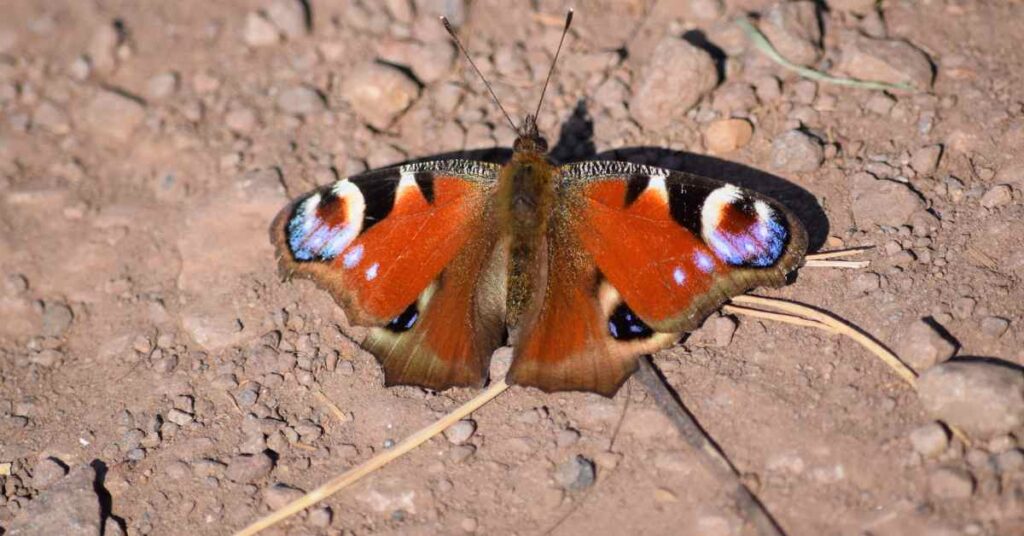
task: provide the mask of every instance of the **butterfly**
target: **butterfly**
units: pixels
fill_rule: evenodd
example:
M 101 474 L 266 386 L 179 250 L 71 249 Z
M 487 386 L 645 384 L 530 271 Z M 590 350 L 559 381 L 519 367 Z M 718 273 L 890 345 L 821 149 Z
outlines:
M 278 213 L 270 230 L 283 276 L 308 278 L 327 291 L 344 310 L 350 322 L 371 327 L 362 345 L 383 367 L 386 385 L 415 385 L 431 389 L 484 385 L 493 351 L 508 342 L 514 349 L 507 382 L 549 391 L 578 390 L 612 396 L 636 369 L 638 357 L 672 346 L 730 298 L 759 286 L 778 287 L 803 260 L 808 238 L 800 221 L 780 203 L 753 191 L 693 174 L 626 162 L 590 161 L 557 165 L 550 160 L 533 113 L 519 125 L 511 157 L 504 165 L 457 159 L 412 163 L 367 172 L 326 185 L 300 196 Z M 459 47 L 466 52 L 448 24 L 444 21 Z

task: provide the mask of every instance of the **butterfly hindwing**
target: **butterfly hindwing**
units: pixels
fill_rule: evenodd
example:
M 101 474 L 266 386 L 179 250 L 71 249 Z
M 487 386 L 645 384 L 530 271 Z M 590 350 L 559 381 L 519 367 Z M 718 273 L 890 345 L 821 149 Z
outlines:
M 592 255 L 598 267 L 642 320 L 659 331 L 684 332 L 697 328 L 708 314 L 720 308 L 729 298 L 760 286 L 783 286 L 788 273 L 801 264 L 808 240 L 802 225 L 784 206 L 760 194 L 704 177 L 652 167 L 616 162 L 585 162 L 564 167 L 562 175 L 571 197 L 579 199 L 577 230 L 586 251 Z
M 806 248 L 806 236 L 802 226 L 783 206 L 759 194 L 706 178 L 646 166 L 615 162 L 582 162 L 560 168 L 560 203 L 551 228 L 552 242 L 546 296 L 534 305 L 536 322 L 529 322 L 520 335 L 517 359 L 512 368 L 512 381 L 549 390 L 586 390 L 612 395 L 635 369 L 637 356 L 670 346 L 683 332 L 692 330 L 731 297 L 758 286 L 780 286 L 801 261 Z
M 481 384 L 489 355 L 500 342 L 503 332 L 504 302 L 493 298 L 504 292 L 491 275 L 504 259 L 494 257 L 496 234 L 485 222 L 493 211 L 490 202 L 498 167 L 484 163 L 454 160 L 398 166 L 341 180 L 300 197 L 277 216 L 271 230 L 283 274 L 309 278 L 332 294 L 352 322 L 373 327 L 363 345 L 383 363 L 387 382 L 441 388 L 453 385 Z

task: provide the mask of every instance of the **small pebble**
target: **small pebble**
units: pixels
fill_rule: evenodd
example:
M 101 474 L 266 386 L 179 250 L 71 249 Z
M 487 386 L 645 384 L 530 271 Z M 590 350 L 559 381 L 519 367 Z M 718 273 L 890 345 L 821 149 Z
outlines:
M 995 458 L 996 469 L 1003 474 L 1007 474 L 1019 472 L 1024 468 L 1024 453 L 1019 449 L 1012 449 L 998 454 Z
M 67 466 L 58 459 L 51 457 L 47 457 L 37 462 L 32 470 L 32 475 L 31 486 L 39 490 L 45 489 L 60 480 L 67 474 L 68 470 Z
M 563 489 L 575 491 L 581 490 L 590 487 L 594 483 L 596 475 L 595 466 L 592 461 L 580 455 L 574 457 L 560 464 L 555 468 L 554 479 Z
M 945 428 L 939 423 L 933 422 L 915 429 L 910 433 L 909 438 L 914 450 L 926 458 L 930 458 L 935 457 L 944 452 L 949 447 L 949 435 Z
M 341 96 L 361 119 L 374 128 L 386 129 L 419 97 L 420 87 L 404 73 L 396 68 L 376 63 L 368 63 L 351 71 L 342 81 Z
M 896 100 L 888 95 L 879 92 L 873 94 L 868 100 L 865 106 L 868 111 L 881 116 L 888 116 L 896 103 Z
M 173 72 L 165 72 L 153 76 L 147 81 L 146 90 L 146 96 L 151 100 L 161 100 L 171 96 L 178 88 L 179 82 L 179 78 L 177 74 Z
M 964 470 L 957 468 L 938 468 L 931 473 L 928 478 L 929 489 L 934 496 L 941 499 L 965 499 L 970 497 L 974 493 L 975 482 L 971 474 Z
M 571 428 L 559 430 L 556 436 L 556 445 L 560 448 L 565 448 L 576 444 L 580 438 L 580 432 Z
M 185 426 L 193 422 L 194 418 L 192 415 L 184 411 L 177 409 L 172 409 L 168 411 L 166 416 L 167 420 L 179 426 Z
M 1024 424 L 1024 373 L 1014 368 L 993 363 L 969 361 L 955 361 L 934 366 L 920 376 L 917 387 L 919 397 L 925 409 L 935 418 L 957 427 L 971 436 L 983 439 L 1008 434 Z
M 262 15 L 256 12 L 252 12 L 247 15 L 243 31 L 243 38 L 245 43 L 251 47 L 263 47 L 277 44 L 281 39 L 281 35 L 277 27 Z
M 60 337 L 67 331 L 72 323 L 74 316 L 70 308 L 66 304 L 58 302 L 46 302 L 43 307 L 42 326 L 42 335 L 49 337 Z
M 1000 337 L 1007 332 L 1010 323 L 1007 319 L 995 316 L 989 316 L 981 320 L 980 325 L 981 331 L 987 336 L 994 339 Z
M 661 131 L 677 121 L 705 95 L 714 89 L 718 81 L 718 73 L 713 60 L 706 51 L 674 36 L 670 36 L 661 40 L 650 55 L 640 75 L 629 103 L 629 110 L 634 119 L 646 130 Z
M 705 145 L 708 151 L 713 154 L 722 154 L 734 151 L 747 145 L 751 140 L 753 133 L 753 128 L 749 121 L 742 119 L 725 119 L 711 122 L 707 127 L 704 134 Z
M 126 142 L 131 139 L 136 129 L 143 123 L 146 114 L 145 107 L 140 101 L 120 93 L 108 90 L 102 90 L 89 102 L 84 106 L 83 117 L 86 126 L 94 133 L 116 142 Z
M 326 528 L 330 526 L 333 518 L 333 513 L 330 507 L 326 506 L 314 508 L 308 513 L 308 522 L 313 526 L 319 528 Z
M 919 89 L 926 89 L 930 87 L 933 79 L 933 71 L 931 62 L 926 54 L 906 41 L 878 39 L 852 34 L 840 45 L 841 53 L 837 68 L 857 79 L 878 81 L 896 84 L 908 84 Z
M 273 470 L 274 464 L 273 460 L 265 452 L 262 452 L 250 455 L 239 455 L 232 458 L 228 463 L 225 473 L 225 477 L 234 482 L 239 483 L 252 483 L 265 477 Z
M 923 320 L 917 320 L 899 332 L 897 344 L 901 358 L 916 371 L 922 372 L 953 357 L 956 351 L 956 346 L 933 327 L 930 323 Z
M 913 215 L 924 209 L 924 204 L 919 195 L 902 183 L 888 180 L 880 180 L 870 173 L 864 172 L 856 172 L 848 179 L 851 198 L 851 210 L 858 229 L 869 229 L 875 225 L 897 227 L 908 225 Z
M 1012 190 L 1010 186 L 1004 184 L 1000 184 L 991 187 L 983 194 L 980 200 L 980 204 L 984 207 L 990 209 L 1000 207 L 1011 203 L 1013 199 Z
M 821 28 L 818 18 L 818 8 L 814 1 L 790 1 L 777 3 L 770 7 L 760 24 L 760 29 L 779 53 L 785 58 L 794 63 L 807 66 L 814 64 L 820 55 Z
M 299 38 L 308 32 L 307 20 L 309 16 L 306 6 L 309 5 L 303 0 L 274 0 L 266 7 L 266 14 L 269 21 L 289 39 Z
M 456 445 L 461 445 L 467 442 L 476 431 L 476 424 L 473 420 L 465 419 L 457 422 L 445 430 L 444 434 L 449 443 Z
M 942 152 L 942 145 L 930 145 L 917 149 L 911 154 L 910 167 L 920 175 L 928 176 L 935 172 L 939 163 Z
M 173 461 L 164 468 L 165 473 L 171 480 L 182 480 L 188 477 L 192 474 L 192 470 L 187 463 L 180 461 Z
M 284 112 L 295 115 L 308 115 L 323 111 L 325 104 L 323 97 L 316 90 L 306 86 L 301 85 L 289 88 L 281 92 L 278 96 L 276 102 L 278 108 Z
M 273 510 L 279 509 L 291 502 L 303 496 L 305 492 L 303 490 L 281 483 L 275 483 L 264 490 L 263 494 L 264 502 Z
M 790 130 L 778 136 L 772 143 L 771 156 L 771 166 L 779 171 L 795 173 L 816 171 L 824 160 L 823 146 L 817 139 L 799 130 Z

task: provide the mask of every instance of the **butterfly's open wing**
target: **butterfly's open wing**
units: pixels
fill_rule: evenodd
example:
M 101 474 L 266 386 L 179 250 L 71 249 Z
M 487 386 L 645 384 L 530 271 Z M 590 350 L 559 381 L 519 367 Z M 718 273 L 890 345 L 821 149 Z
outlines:
M 781 286 L 789 272 L 800 264 L 806 249 L 806 235 L 801 223 L 777 202 L 736 186 L 693 175 L 633 164 L 614 162 L 584 162 L 561 167 L 561 206 L 551 230 L 547 295 L 533 305 L 534 312 L 518 336 L 519 349 L 511 371 L 511 381 L 548 390 L 583 390 L 612 395 L 635 369 L 637 356 L 671 345 L 681 333 L 695 329 L 711 313 L 731 297 L 758 286 Z
M 333 295 L 353 323 L 373 326 L 363 345 L 381 361 L 387 384 L 410 384 L 439 389 L 456 386 L 482 384 L 490 355 L 504 337 L 504 259 L 496 247 L 497 230 L 486 222 L 492 211 L 490 198 L 499 167 L 484 163 L 453 160 L 405 165 L 368 173 L 326 185 L 297 199 L 275 218 L 271 231 L 283 275 L 309 278 Z

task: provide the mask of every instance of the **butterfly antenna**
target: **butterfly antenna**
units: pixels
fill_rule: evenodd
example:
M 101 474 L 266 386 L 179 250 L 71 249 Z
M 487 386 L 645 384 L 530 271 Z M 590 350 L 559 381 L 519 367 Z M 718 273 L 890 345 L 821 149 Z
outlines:
M 542 92 L 534 115 L 535 119 L 538 115 L 542 105 L 547 88 L 554 72 L 561 49 L 568 31 L 572 22 L 574 13 L 573 9 L 569 9 L 566 18 L 562 34 L 553 60 L 543 87 Z
M 509 114 L 504 108 L 488 81 L 473 61 L 468 52 L 459 39 L 447 18 L 441 15 L 440 19 L 444 27 L 453 39 L 460 50 L 483 82 L 490 94 L 492 98 L 506 118 L 514 131 L 518 132 L 519 130 Z

